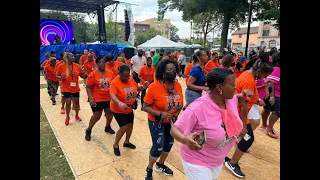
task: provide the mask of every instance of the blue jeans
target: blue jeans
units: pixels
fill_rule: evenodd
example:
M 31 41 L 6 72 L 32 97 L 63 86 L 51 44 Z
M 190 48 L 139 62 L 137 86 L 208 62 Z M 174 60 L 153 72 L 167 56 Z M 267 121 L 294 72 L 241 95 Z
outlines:
M 202 93 L 200 92 L 199 92 L 192 90 L 186 89 L 185 94 L 185 96 L 187 104 L 190 104 L 194 101 L 200 97 L 201 97 Z
M 169 153 L 173 145 L 174 141 L 174 139 L 170 133 L 171 125 L 170 123 L 162 123 L 161 127 L 160 128 L 158 127 L 159 123 L 160 122 L 153 122 L 149 120 L 148 119 L 149 129 L 151 134 L 152 140 L 152 147 L 150 150 L 150 157 L 154 159 L 158 159 L 160 157 L 161 153 Z

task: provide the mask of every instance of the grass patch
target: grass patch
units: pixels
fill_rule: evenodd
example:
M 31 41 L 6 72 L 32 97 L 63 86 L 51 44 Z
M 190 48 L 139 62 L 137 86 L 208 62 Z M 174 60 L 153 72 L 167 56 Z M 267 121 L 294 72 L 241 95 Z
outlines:
M 49 179 L 56 180 L 54 179 L 65 180 L 74 180 L 74 177 L 72 172 L 62 151 L 46 117 L 40 105 L 40 179 Z

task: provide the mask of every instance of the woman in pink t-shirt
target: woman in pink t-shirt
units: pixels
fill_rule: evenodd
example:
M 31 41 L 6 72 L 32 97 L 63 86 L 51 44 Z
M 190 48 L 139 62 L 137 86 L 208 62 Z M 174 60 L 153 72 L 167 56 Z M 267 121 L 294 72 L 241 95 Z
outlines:
M 207 84 L 210 90 L 210 91 L 190 104 L 171 128 L 170 132 L 175 139 L 181 143 L 180 150 L 185 173 L 188 179 L 198 180 L 209 179 L 218 179 L 222 168 L 222 165 L 227 154 L 228 154 L 239 134 L 241 139 L 245 134 L 243 131 L 243 122 L 246 122 L 248 107 L 245 97 L 251 97 L 254 93 L 246 89 L 240 94 L 234 95 L 235 89 L 235 76 L 231 70 L 226 68 L 216 68 L 207 73 Z M 203 131 L 205 131 L 206 137 L 206 141 L 201 147 L 194 139 Z M 240 102 L 242 111 L 241 115 L 243 120 L 240 119 L 237 107 Z
M 265 102 L 266 106 L 264 106 L 264 108 L 262 112 L 262 120 L 263 124 L 260 128 L 261 130 L 266 132 L 270 137 L 274 138 L 278 138 L 278 136 L 275 132 L 273 128 L 273 127 L 276 122 L 280 117 L 280 52 L 275 52 L 272 56 L 271 62 L 275 64 L 273 72 L 266 78 L 266 80 L 272 81 L 270 96 L 265 99 Z M 269 124 L 267 124 L 268 118 L 269 116 Z

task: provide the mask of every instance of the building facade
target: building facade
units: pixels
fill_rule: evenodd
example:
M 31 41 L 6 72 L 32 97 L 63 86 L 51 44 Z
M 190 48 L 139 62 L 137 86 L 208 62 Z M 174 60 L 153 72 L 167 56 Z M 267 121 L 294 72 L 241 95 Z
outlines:
M 233 33 L 232 34 L 232 48 L 242 48 L 246 46 L 247 28 L 239 28 L 238 30 Z M 248 45 L 251 46 L 259 46 L 260 44 L 258 42 L 258 33 L 259 27 L 251 27 L 250 30 L 249 37 L 249 41 Z
M 147 24 L 151 27 L 150 28 L 152 27 L 162 32 L 162 36 L 168 38 L 166 39 L 170 39 L 171 37 L 170 29 L 171 25 L 171 20 L 169 19 L 164 19 L 160 21 L 159 22 L 157 18 L 152 18 L 150 19 L 145 20 L 143 21 L 138 22 L 142 24 Z
M 280 33 L 273 25 L 277 22 L 275 21 L 265 20 L 267 21 L 259 21 L 258 39 L 259 45 L 264 46 L 265 46 L 269 49 L 273 47 L 280 47 Z
M 144 24 L 136 22 L 135 24 L 134 22 L 134 27 L 135 31 L 134 33 L 135 35 L 144 33 L 150 29 L 150 25 L 146 24 Z M 126 40 L 125 39 L 125 23 L 121 22 L 120 23 L 119 21 L 118 26 L 123 33 L 122 34 L 122 39 Z

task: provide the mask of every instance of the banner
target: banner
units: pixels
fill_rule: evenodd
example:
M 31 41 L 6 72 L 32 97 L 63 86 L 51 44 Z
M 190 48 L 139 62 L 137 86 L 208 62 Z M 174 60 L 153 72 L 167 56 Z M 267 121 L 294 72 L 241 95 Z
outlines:
M 134 34 L 134 21 L 132 12 L 132 8 L 130 4 L 125 4 L 127 11 L 129 23 L 130 29 L 130 34 L 127 42 L 132 46 L 134 46 L 135 35 Z

